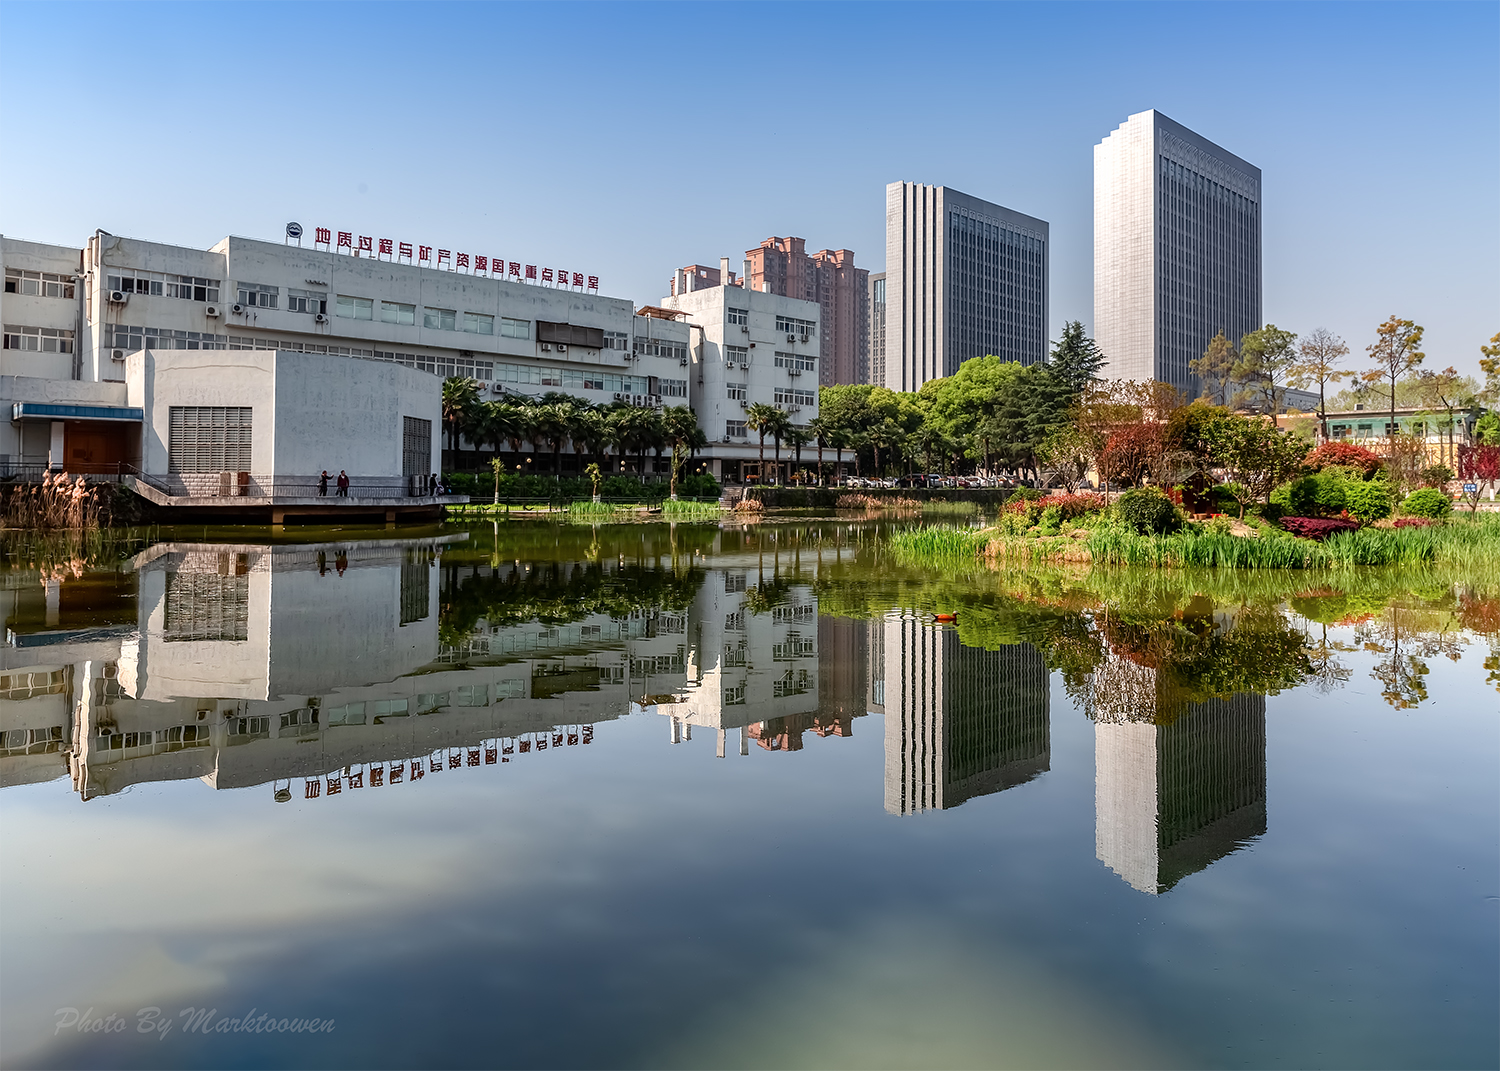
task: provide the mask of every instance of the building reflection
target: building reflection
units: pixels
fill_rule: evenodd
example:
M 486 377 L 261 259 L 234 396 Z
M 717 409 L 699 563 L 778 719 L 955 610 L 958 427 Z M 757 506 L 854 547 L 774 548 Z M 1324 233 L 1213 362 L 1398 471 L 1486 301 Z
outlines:
M 1032 780 L 1050 767 L 1050 737 L 1048 672 L 1042 654 L 1029 643 L 1003 645 L 994 651 L 962 644 L 956 629 L 934 625 L 907 615 L 893 614 L 871 623 L 871 661 L 870 708 L 885 715 L 885 809 L 894 814 L 909 814 L 930 809 L 943 809 Z
M 1135 889 L 1158 895 L 1266 832 L 1266 748 L 1264 695 L 1241 694 L 1195 702 L 1171 699 L 1157 669 L 1112 653 L 1097 673 L 1117 700 L 1095 708 L 1096 856 Z

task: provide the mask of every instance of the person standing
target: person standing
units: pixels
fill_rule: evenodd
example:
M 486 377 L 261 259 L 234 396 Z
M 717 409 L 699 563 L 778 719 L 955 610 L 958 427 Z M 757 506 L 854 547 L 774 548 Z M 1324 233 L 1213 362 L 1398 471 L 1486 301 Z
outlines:
M 350 485 L 350 481 L 345 471 L 341 469 L 336 481 L 337 489 L 337 496 L 347 498 Z
M 323 470 L 319 478 L 318 485 L 318 493 L 319 497 L 326 497 L 330 475 L 327 470 Z

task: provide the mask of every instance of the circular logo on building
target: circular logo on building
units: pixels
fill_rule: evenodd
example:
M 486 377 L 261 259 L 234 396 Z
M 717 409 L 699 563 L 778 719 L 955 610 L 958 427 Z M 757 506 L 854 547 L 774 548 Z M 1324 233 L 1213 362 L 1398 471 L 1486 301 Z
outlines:
M 295 239 L 300 239 L 303 233 L 303 229 L 299 222 L 291 222 L 286 225 L 286 233 L 287 237 Z

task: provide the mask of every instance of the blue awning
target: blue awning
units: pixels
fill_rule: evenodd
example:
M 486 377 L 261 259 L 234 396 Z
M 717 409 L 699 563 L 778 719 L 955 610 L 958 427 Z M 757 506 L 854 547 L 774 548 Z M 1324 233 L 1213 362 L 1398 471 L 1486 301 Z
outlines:
M 63 420 L 68 419 L 143 423 L 143 408 L 81 404 L 60 404 L 25 402 L 16 402 L 13 406 L 12 421 L 31 420 Z

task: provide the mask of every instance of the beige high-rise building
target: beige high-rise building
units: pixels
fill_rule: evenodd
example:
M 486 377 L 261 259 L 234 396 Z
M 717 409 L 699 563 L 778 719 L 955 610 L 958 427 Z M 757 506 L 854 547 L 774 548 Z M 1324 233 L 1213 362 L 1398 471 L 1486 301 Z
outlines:
M 1199 357 L 1220 330 L 1235 342 L 1262 323 L 1261 234 L 1261 170 L 1154 110 L 1135 114 L 1094 147 L 1095 260 L 1094 337 L 1108 361 L 1104 374 L 1110 378 L 1167 381 L 1195 397 L 1202 388 L 1187 363 Z

